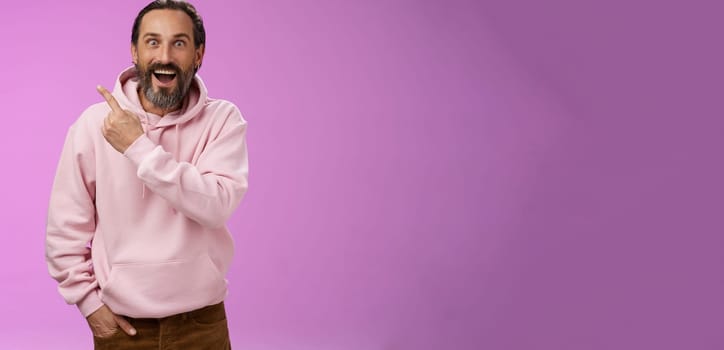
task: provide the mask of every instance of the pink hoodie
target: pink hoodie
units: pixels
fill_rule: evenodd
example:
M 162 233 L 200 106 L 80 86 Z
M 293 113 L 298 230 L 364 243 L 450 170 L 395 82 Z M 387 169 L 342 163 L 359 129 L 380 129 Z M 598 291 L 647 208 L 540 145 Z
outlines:
M 142 109 L 137 92 L 138 81 L 132 67 L 119 75 L 113 94 L 122 107 L 137 114 L 144 125 L 145 134 L 140 137 L 121 155 L 102 136 L 101 127 L 111 108 L 105 102 L 90 106 L 69 129 L 58 167 L 50 199 L 47 226 L 46 256 L 51 276 L 59 282 L 59 292 L 69 304 L 76 304 L 83 316 L 87 316 L 105 304 L 118 314 L 134 317 L 163 317 L 221 302 L 227 294 L 226 273 L 232 258 L 234 241 L 224 225 L 247 191 L 248 166 L 245 136 L 246 122 L 236 107 L 230 102 L 208 98 L 205 86 L 197 75 L 182 109 L 161 118 Z

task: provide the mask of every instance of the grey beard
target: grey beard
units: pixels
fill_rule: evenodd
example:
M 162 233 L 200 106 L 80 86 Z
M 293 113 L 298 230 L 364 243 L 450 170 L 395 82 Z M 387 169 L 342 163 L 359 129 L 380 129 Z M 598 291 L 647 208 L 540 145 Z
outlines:
M 186 91 L 188 87 L 183 87 L 183 92 L 181 87 L 174 89 L 168 94 L 164 93 L 162 90 L 157 93 L 153 91 L 153 86 L 143 86 L 143 92 L 146 98 L 155 106 L 161 109 L 170 109 L 175 107 L 179 105 L 182 101 L 185 96 Z

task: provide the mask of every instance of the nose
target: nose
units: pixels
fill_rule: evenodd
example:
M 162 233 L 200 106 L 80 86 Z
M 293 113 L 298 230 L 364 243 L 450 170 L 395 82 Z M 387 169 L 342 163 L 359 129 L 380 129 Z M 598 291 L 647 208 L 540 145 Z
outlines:
M 160 50 L 159 55 L 159 59 L 160 63 L 165 64 L 170 63 L 171 57 L 171 49 L 172 49 L 171 45 L 163 45 Z

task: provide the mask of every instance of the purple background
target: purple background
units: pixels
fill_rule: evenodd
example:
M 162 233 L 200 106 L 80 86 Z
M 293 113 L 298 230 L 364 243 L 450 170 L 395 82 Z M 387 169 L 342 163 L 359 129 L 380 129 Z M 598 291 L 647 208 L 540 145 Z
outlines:
M 230 223 L 237 245 L 227 304 L 234 348 L 254 350 L 625 349 L 723 349 L 724 156 L 722 10 L 717 1 L 535 1 L 273 0 L 232 2 L 197 1 L 207 26 L 208 48 L 201 73 L 213 96 L 234 101 L 249 122 L 250 191 Z M 66 130 L 86 106 L 100 101 L 95 84 L 111 87 L 118 72 L 130 64 L 129 40 L 132 18 L 147 1 L 39 1 L 4 5 L 1 96 L 3 135 L 0 140 L 3 239 L 0 248 L 0 346 L 4 349 L 90 349 L 90 332 L 77 310 L 64 304 L 48 274 L 44 260 L 44 226 L 50 187 Z

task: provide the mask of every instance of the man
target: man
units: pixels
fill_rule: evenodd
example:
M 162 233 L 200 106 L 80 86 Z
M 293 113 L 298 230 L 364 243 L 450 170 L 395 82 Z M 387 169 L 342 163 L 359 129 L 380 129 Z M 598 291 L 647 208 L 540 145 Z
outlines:
M 69 304 L 75 304 L 86 319 L 93 334 L 95 349 L 230 349 L 227 323 L 223 303 L 227 290 L 225 276 L 233 254 L 232 238 L 224 224 L 240 202 L 247 189 L 248 166 L 245 137 L 246 123 L 235 106 L 229 102 L 209 98 L 204 84 L 196 74 L 202 63 L 205 47 L 205 32 L 202 20 L 192 5 L 184 2 L 157 0 L 142 9 L 133 23 L 131 53 L 134 66 L 120 73 L 112 94 L 103 87 L 96 88 L 106 101 L 89 107 L 69 129 L 53 186 L 48 213 L 46 251 L 50 274 L 59 282 L 59 292 Z

